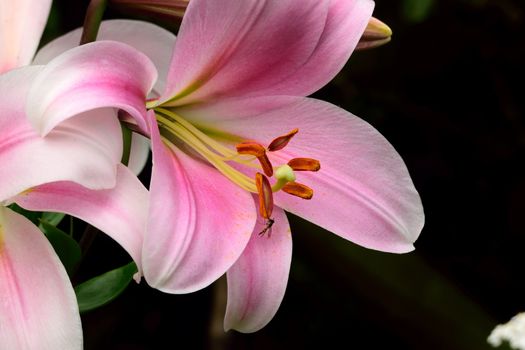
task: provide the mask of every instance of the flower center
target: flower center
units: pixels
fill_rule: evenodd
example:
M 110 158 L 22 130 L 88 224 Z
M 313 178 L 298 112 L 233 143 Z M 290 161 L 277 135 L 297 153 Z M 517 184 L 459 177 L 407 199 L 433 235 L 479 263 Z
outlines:
M 260 234 L 269 233 L 274 221 L 271 217 L 273 206 L 273 192 L 281 191 L 305 199 L 311 199 L 313 195 L 313 190 L 305 185 L 296 182 L 295 171 L 317 171 L 321 168 L 319 161 L 309 158 L 292 158 L 288 163 L 274 167 L 268 157 L 267 152 L 276 152 L 284 148 L 298 132 L 297 128 L 286 134 L 278 137 L 271 141 L 267 148 L 254 141 L 243 141 L 236 144 L 235 150 L 218 141 L 172 111 L 164 108 L 156 107 L 155 111 L 162 139 L 165 144 L 173 150 L 176 144 L 182 143 L 207 161 L 231 181 L 245 190 L 258 195 L 259 201 L 259 212 L 261 217 L 266 220 L 266 227 Z M 255 174 L 251 177 L 240 171 L 242 167 L 252 168 Z M 271 186 L 269 178 L 273 178 L 275 182 Z

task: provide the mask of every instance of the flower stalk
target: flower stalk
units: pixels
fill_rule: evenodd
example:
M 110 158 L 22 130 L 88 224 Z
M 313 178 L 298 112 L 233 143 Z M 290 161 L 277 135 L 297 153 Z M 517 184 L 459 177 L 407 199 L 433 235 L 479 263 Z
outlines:
M 91 0 L 87 10 L 83 26 L 83 30 L 80 42 L 80 46 L 81 45 L 95 41 L 97 37 L 99 28 L 102 20 L 103 15 L 107 6 L 107 0 Z

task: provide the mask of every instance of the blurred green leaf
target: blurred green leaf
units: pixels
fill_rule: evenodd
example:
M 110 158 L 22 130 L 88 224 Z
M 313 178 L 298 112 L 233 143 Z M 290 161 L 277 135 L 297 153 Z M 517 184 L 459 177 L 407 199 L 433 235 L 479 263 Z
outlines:
M 418 23 L 424 21 L 429 15 L 434 5 L 434 0 L 404 0 L 402 4 L 402 13 L 405 20 Z
M 46 236 L 65 267 L 67 272 L 71 276 L 75 268 L 80 261 L 81 257 L 81 250 L 79 244 L 70 236 L 45 220 L 41 219 L 40 222 L 39 228 Z
M 84 312 L 92 310 L 107 304 L 120 295 L 126 288 L 133 279 L 133 275 L 137 272 L 137 268 L 134 262 L 131 263 L 116 269 L 110 271 L 89 280 L 75 287 L 75 291 L 79 307 L 80 312 Z
M 54 1 L 49 14 L 47 23 L 40 43 L 40 47 L 46 44 L 53 39 L 61 35 L 61 28 L 62 20 L 60 11 L 58 7 L 59 7 L 58 2 Z
M 48 212 L 43 212 L 41 218 L 42 220 L 51 225 L 56 226 L 62 221 L 66 214 L 62 213 Z

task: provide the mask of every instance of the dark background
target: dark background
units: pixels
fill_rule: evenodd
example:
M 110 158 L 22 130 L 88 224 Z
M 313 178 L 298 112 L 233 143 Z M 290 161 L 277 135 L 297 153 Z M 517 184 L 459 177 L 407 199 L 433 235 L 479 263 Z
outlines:
M 486 338 L 494 326 L 525 310 L 524 254 L 525 238 L 525 168 L 525 119 L 523 101 L 525 46 L 523 0 L 377 0 L 374 16 L 384 21 L 394 30 L 392 43 L 374 50 L 355 53 L 337 78 L 314 96 L 334 103 L 370 122 L 392 143 L 405 160 L 425 207 L 426 225 L 416 245 L 416 251 L 406 255 L 395 255 L 366 250 L 302 220 L 291 217 L 294 240 L 294 257 L 287 293 L 278 314 L 267 327 L 254 334 L 224 333 L 221 328 L 224 309 L 224 290 L 216 285 L 190 295 L 166 295 L 143 284 L 130 286 L 119 299 L 101 309 L 82 315 L 86 349 L 307 349 L 370 349 L 399 347 L 403 349 L 488 349 Z M 96 240 L 81 270 L 81 278 L 88 278 L 127 262 L 129 258 L 111 240 L 100 235 Z M 62 0 L 55 3 L 44 41 L 81 25 L 87 2 Z M 105 18 L 123 17 L 122 13 L 110 8 Z

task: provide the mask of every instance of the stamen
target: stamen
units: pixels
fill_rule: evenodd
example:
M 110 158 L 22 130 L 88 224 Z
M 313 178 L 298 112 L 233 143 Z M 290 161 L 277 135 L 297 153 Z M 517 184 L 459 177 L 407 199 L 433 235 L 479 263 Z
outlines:
M 265 153 L 265 148 L 261 145 L 259 143 L 247 141 L 248 142 L 243 142 L 236 145 L 237 152 L 240 154 L 248 155 L 252 155 L 256 157 L 260 157 L 264 155 Z
M 196 136 L 196 135 L 179 123 L 174 122 L 165 116 L 157 113 L 156 116 L 162 131 L 175 138 L 180 140 L 189 146 L 207 160 L 224 175 L 242 188 L 250 192 L 256 193 L 257 191 L 256 187 L 252 178 L 249 177 L 227 164 L 222 156 L 216 153 L 214 148 L 204 140 Z M 165 143 L 170 149 L 174 147 L 170 139 L 165 137 L 164 138 Z M 229 150 L 233 154 L 237 154 L 230 150 Z
M 273 209 L 273 197 L 272 190 L 270 184 L 268 180 L 265 176 L 260 173 L 256 173 L 256 184 L 258 191 L 259 203 L 259 207 L 260 215 L 267 220 L 264 229 L 258 234 L 261 236 L 268 232 L 268 239 L 271 235 L 271 228 L 275 221 L 271 216 Z
M 258 172 L 255 177 L 259 200 L 259 210 L 262 217 L 266 219 L 270 219 L 273 209 L 273 198 L 272 189 L 268 180 L 264 175 Z
M 243 142 L 236 145 L 237 153 L 245 155 L 252 155 L 256 157 L 260 163 L 263 170 L 266 176 L 271 177 L 273 174 L 273 167 L 268 157 L 267 157 L 265 148 L 260 144 L 255 142 L 247 141 L 248 142 Z
M 258 157 L 257 159 L 258 159 L 264 172 L 266 176 L 271 177 L 273 174 L 273 167 L 269 159 L 265 153 L 262 157 Z
M 169 110 L 162 108 L 156 108 L 156 112 L 160 112 L 173 123 L 174 122 L 178 123 L 182 126 L 189 131 L 203 142 L 208 145 L 219 153 L 226 157 L 236 156 L 236 154 L 234 151 L 224 146 L 210 137 L 190 123 L 183 118 Z M 160 114 L 156 114 L 157 118 Z
M 293 158 L 287 163 L 293 170 L 298 171 L 316 171 L 320 170 L 320 163 L 318 160 L 309 158 Z
M 246 141 L 238 143 L 235 150 L 218 141 L 172 111 L 162 108 L 156 108 L 156 117 L 160 128 L 163 141 L 173 152 L 177 152 L 177 143 L 181 142 L 190 147 L 219 171 L 233 182 L 247 191 L 258 194 L 260 216 L 266 220 L 266 227 L 258 234 L 263 235 L 267 232 L 269 237 L 274 221 L 271 217 L 273 209 L 273 193 L 282 190 L 287 193 L 305 199 L 311 199 L 313 195 L 313 190 L 305 185 L 295 182 L 296 177 L 294 171 L 318 171 L 320 167 L 320 161 L 309 158 L 295 158 L 284 164 L 274 169 L 267 155 L 267 151 L 277 151 L 283 149 L 299 130 L 295 129 L 286 134 L 275 138 L 267 148 L 254 141 Z M 240 171 L 229 162 L 234 162 L 246 166 L 262 170 L 263 173 L 257 172 L 254 179 Z M 275 177 L 273 187 L 269 181 L 269 177 Z
M 313 196 L 313 190 L 307 186 L 296 182 L 289 182 L 282 187 L 282 190 L 287 193 L 301 198 L 304 199 L 311 199 Z
M 294 135 L 298 133 L 299 130 L 297 128 L 284 135 L 278 137 L 273 140 L 268 147 L 268 151 L 274 152 L 282 149 L 287 145 Z

